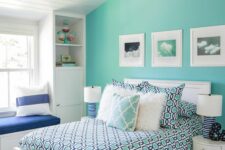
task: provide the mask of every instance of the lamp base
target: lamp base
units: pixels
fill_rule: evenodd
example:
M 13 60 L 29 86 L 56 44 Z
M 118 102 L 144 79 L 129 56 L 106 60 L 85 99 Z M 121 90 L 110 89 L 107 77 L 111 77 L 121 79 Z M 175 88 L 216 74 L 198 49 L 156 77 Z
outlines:
M 88 116 L 88 117 L 95 118 L 96 118 L 96 113 L 97 115 L 96 110 L 96 103 L 87 103 L 87 108 L 88 112 L 87 110 Z
M 209 139 L 209 133 L 212 127 L 212 124 L 215 123 L 216 118 L 214 117 L 208 117 L 204 116 L 203 127 L 203 137 Z

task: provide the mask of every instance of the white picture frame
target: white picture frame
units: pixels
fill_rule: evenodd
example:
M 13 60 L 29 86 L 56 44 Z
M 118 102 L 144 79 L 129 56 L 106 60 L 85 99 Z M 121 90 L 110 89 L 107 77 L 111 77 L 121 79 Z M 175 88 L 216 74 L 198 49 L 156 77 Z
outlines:
M 190 50 L 191 48 L 190 55 L 190 65 L 193 67 L 208 67 L 225 66 L 225 25 L 220 25 L 222 26 L 212 26 L 208 27 L 194 28 L 190 29 Z
M 152 40 L 152 67 L 182 67 L 182 30 L 175 30 L 171 31 L 155 32 L 153 32 L 151 36 Z
M 143 32 L 142 34 L 138 34 L 120 35 L 119 38 L 119 66 L 122 67 L 144 67 L 145 59 L 145 35 Z

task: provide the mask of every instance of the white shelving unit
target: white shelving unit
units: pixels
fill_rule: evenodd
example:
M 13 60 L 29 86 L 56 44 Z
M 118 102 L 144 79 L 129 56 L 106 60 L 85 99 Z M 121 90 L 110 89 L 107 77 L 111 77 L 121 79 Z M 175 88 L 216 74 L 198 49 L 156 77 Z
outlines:
M 65 12 L 54 12 L 45 18 L 41 20 L 39 24 L 40 30 L 40 38 L 39 42 L 40 48 L 40 66 L 39 73 L 40 71 L 41 82 L 48 82 L 50 86 L 51 108 L 54 114 L 61 118 L 61 123 L 63 123 L 80 120 L 83 113 L 84 104 L 83 101 L 83 90 L 85 83 L 85 72 L 86 68 L 85 59 L 86 52 L 85 41 L 85 16 L 83 15 L 70 14 Z M 63 24 L 66 20 L 71 31 L 75 32 L 75 40 L 68 44 L 64 44 L 63 41 L 58 40 L 57 32 L 62 30 Z M 70 55 L 75 62 L 76 62 L 76 66 L 70 67 L 66 67 L 56 66 L 56 62 L 60 61 L 62 55 Z
M 84 45 L 74 44 L 68 44 L 56 43 L 56 46 L 71 47 L 82 47 Z
M 70 55 L 76 63 L 76 67 L 56 67 L 55 72 L 55 94 L 56 110 L 56 114 L 62 119 L 62 123 L 80 120 L 82 115 L 83 109 L 83 91 L 85 76 L 84 77 L 85 71 L 85 47 L 83 46 L 85 42 L 85 16 L 78 16 L 70 14 L 60 13 L 56 13 L 54 17 L 55 17 L 55 62 L 59 61 L 62 55 Z M 72 32 L 75 32 L 75 40 L 69 44 L 65 44 L 58 40 L 57 32 L 62 30 L 63 24 L 65 22 L 67 22 L 69 27 Z

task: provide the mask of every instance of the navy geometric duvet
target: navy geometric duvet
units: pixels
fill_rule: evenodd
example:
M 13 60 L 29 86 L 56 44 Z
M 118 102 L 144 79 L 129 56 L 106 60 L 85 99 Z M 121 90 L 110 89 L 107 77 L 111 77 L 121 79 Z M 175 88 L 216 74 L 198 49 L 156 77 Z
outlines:
M 201 134 L 202 130 L 201 118 L 195 114 L 192 118 L 179 118 L 179 121 L 177 123 L 178 128 L 174 129 L 161 129 L 157 131 L 145 131 L 125 132 L 111 127 L 107 127 L 105 123 L 102 121 L 94 119 L 85 119 L 79 122 L 75 122 L 42 128 L 34 131 L 25 136 L 20 142 L 20 148 L 23 150 L 115 150 L 113 149 L 122 150 L 127 150 L 131 149 L 138 150 L 146 150 L 150 149 L 155 150 L 185 150 L 192 149 L 192 138 L 193 136 Z

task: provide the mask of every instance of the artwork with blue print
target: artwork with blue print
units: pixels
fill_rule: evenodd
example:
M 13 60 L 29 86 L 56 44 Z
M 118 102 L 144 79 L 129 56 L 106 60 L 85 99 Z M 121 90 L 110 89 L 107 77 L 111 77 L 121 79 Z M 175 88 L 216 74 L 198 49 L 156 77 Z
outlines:
M 158 41 L 158 56 L 161 57 L 176 57 L 176 40 L 162 40 Z
M 221 43 L 220 38 L 221 40 L 220 36 L 215 36 L 217 37 L 210 37 L 198 38 L 197 41 L 198 42 L 197 45 L 198 49 L 197 47 L 197 52 L 198 56 L 214 55 L 220 55 L 221 51 Z
M 130 43 L 125 43 L 125 47 L 124 51 L 125 49 L 125 53 L 124 57 L 139 57 L 140 55 L 140 51 L 139 46 L 140 48 L 140 42 L 132 42 Z
M 132 34 L 128 35 L 120 35 L 119 38 L 119 53 L 120 59 L 119 59 L 121 68 L 122 67 L 143 67 L 144 65 L 144 51 L 145 47 L 144 44 L 145 38 L 145 34 Z

